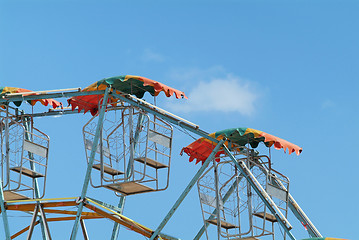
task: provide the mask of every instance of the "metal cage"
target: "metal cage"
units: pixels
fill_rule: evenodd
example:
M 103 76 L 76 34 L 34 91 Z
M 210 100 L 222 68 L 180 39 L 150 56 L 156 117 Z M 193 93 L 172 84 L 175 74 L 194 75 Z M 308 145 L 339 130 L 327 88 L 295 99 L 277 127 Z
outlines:
M 200 177 L 197 184 L 202 213 L 207 239 L 209 239 L 210 233 L 210 225 L 217 226 L 217 239 L 257 239 L 260 237 L 264 239 L 275 239 L 274 225 L 277 221 L 276 217 L 272 215 L 257 193 L 254 191 L 249 183 L 236 167 L 233 162 L 228 160 L 226 156 L 221 156 L 221 160 L 218 164 L 214 161 L 212 166 Z M 257 182 L 261 185 L 272 199 L 285 217 L 287 219 L 289 196 L 289 179 L 282 174 L 272 169 L 269 156 L 255 154 L 253 150 L 244 151 L 245 157 L 239 152 L 233 154 L 237 160 L 244 162 L 255 178 Z M 284 232 L 283 238 L 287 239 Z
M 9 113 L 8 108 L 6 116 L 1 118 L 0 130 L 1 152 L 1 170 L 4 193 L 4 197 L 7 201 L 11 200 L 36 199 L 44 197 L 46 185 L 49 148 L 50 140 L 49 136 L 33 126 L 32 118 L 22 115 L 14 115 Z
M 172 126 L 164 121 L 153 116 L 134 107 L 128 106 L 122 106 L 108 109 L 105 116 L 102 128 L 100 132 L 100 139 L 96 150 L 92 174 L 91 179 L 92 186 L 96 188 L 103 187 L 124 195 L 128 195 L 146 192 L 165 190 L 168 186 L 169 182 L 169 178 L 173 131 Z M 91 151 L 93 147 L 93 140 L 96 133 L 97 120 L 97 116 L 93 116 L 83 127 L 83 134 L 87 161 L 89 160 Z

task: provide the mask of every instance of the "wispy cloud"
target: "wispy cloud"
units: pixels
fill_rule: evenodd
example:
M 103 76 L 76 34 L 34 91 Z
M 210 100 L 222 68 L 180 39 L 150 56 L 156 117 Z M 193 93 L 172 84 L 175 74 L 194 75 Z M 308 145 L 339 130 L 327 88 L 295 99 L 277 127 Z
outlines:
M 143 53 L 141 59 L 146 62 L 163 62 L 165 59 L 166 58 L 162 55 L 148 48 L 146 48 Z
M 189 113 L 192 112 L 207 112 L 211 111 L 226 112 L 236 112 L 248 116 L 253 114 L 255 110 L 255 103 L 258 97 L 254 88 L 251 83 L 231 74 L 228 74 L 223 77 L 210 78 L 205 81 L 201 80 L 191 89 L 188 95 L 188 100 L 184 103 L 169 102 L 168 106 L 172 111 Z
M 323 101 L 321 105 L 322 109 L 327 109 L 332 108 L 336 106 L 335 102 L 334 102 L 331 100 L 327 99 Z

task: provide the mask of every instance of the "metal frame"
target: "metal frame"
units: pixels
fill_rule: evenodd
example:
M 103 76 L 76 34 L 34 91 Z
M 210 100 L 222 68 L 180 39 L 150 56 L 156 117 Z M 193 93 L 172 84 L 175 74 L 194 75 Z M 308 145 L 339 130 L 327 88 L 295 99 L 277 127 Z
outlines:
M 199 126 L 133 96 L 128 94 L 110 93 L 110 87 L 103 91 L 83 92 L 76 91 L 66 92 L 59 90 L 49 93 L 45 93 L 41 92 L 37 95 L 28 96 L 8 94 L 0 99 L 0 104 L 7 104 L 13 101 L 19 101 L 52 98 L 91 95 L 99 95 L 103 93 L 104 97 L 99 114 L 99 119 L 90 157 L 82 190 L 81 195 L 76 203 L 78 206 L 75 221 L 71 235 L 71 240 L 76 239 L 77 229 L 83 215 L 83 207 L 87 207 L 99 214 L 106 214 L 92 206 L 88 207 L 91 200 L 87 199 L 86 196 L 95 153 L 99 138 L 100 132 L 103 122 L 103 118 L 109 93 L 113 97 L 152 114 L 159 118 L 181 127 L 202 137 L 204 137 L 217 144 L 216 148 L 195 175 L 158 227 L 154 232 L 150 231 L 146 236 L 152 240 L 161 235 L 160 232 L 169 220 L 210 162 L 216 152 L 222 147 L 226 153 L 240 171 L 242 176 L 249 182 L 251 186 L 263 200 L 270 211 L 275 217 L 291 239 L 296 240 L 290 231 L 291 227 L 288 221 L 283 215 L 270 198 L 264 189 L 258 183 L 246 165 L 241 161 L 237 161 L 228 148 L 223 144 L 225 140 L 219 141 L 208 136 L 208 133 L 200 129 Z M 296 203 L 293 198 L 289 195 L 289 199 L 290 203 L 289 208 L 294 212 L 296 217 L 300 220 L 304 220 L 309 225 L 310 233 L 318 237 L 322 237 Z M 11 204 L 8 200 L 6 206 L 4 201 L 2 185 L 0 183 L 0 202 L 6 238 L 9 239 L 9 227 L 7 219 L 6 211 L 11 208 Z M 32 114 L 32 117 L 62 115 L 75 113 L 67 110 L 59 110 L 55 109 L 48 112 Z M 117 222 L 121 222 L 118 218 L 105 215 Z M 119 214 L 114 211 L 111 210 L 113 214 Z M 130 224 L 130 228 L 133 226 Z
M 9 201 L 7 203 L 7 211 L 25 212 L 23 213 L 33 212 L 33 216 L 30 225 L 22 229 L 8 238 L 9 239 L 15 239 L 27 232 L 28 239 L 30 239 L 34 227 L 40 223 L 40 221 L 36 220 L 36 216 L 40 214 L 44 216 L 44 219 L 46 213 L 56 214 L 60 217 L 55 217 L 47 218 L 47 223 L 51 222 L 66 221 L 72 221 L 76 219 L 77 212 L 66 210 L 69 207 L 79 206 L 80 202 L 76 200 L 78 198 L 72 197 L 74 198 L 42 199 L 43 203 L 37 203 L 40 199 L 27 200 Z M 85 198 L 83 202 L 85 207 L 88 211 L 82 211 L 80 222 L 83 234 L 87 233 L 84 223 L 84 219 L 108 219 L 120 224 L 146 237 L 150 237 L 153 230 L 144 226 L 137 222 L 116 212 L 116 207 L 110 205 L 91 198 Z M 180 240 L 176 238 L 160 232 L 161 239 L 166 240 Z M 65 207 L 65 211 L 61 209 Z

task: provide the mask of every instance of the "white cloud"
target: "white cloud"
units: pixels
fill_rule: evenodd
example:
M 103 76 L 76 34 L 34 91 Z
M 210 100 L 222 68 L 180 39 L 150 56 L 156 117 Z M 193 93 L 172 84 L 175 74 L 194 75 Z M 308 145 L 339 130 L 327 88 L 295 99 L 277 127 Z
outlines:
M 165 59 L 166 58 L 162 55 L 153 51 L 153 50 L 146 48 L 144 51 L 144 52 L 142 56 L 142 60 L 148 62 L 163 62 Z
M 337 105 L 331 100 L 327 99 L 321 103 L 323 104 L 321 105 L 322 109 L 327 109 L 335 107 Z
M 255 93 L 255 90 L 249 82 L 232 75 L 228 75 L 222 78 L 213 78 L 207 81 L 199 81 L 197 85 L 193 87 L 188 95 L 188 100 L 180 103 L 173 102 L 169 103 L 167 107 L 177 112 L 183 112 L 187 113 L 192 112 L 207 112 L 211 111 L 228 112 L 237 112 L 248 116 L 253 114 L 255 110 L 255 103 L 258 97 Z

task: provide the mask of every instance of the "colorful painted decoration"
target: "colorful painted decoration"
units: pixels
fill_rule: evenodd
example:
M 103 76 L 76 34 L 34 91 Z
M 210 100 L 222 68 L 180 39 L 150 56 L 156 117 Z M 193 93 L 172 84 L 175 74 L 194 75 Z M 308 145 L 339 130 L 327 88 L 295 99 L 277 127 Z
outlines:
M 25 94 L 28 92 L 33 92 L 31 91 L 26 89 L 13 87 L 0 87 L 0 97 L 4 96 L 5 94 L 20 93 L 24 93 L 23 96 L 35 95 L 39 95 L 35 93 Z M 49 105 L 53 107 L 54 108 L 61 106 L 62 106 L 62 103 L 57 101 L 53 99 L 41 99 L 37 100 L 28 100 L 29 103 L 33 106 L 38 102 L 40 102 L 42 105 L 47 106 Z M 22 101 L 14 101 L 14 104 L 18 107 L 21 105 Z
M 134 95 L 138 98 L 142 98 L 147 91 L 153 96 L 157 96 L 160 92 L 164 92 L 167 97 L 172 97 L 170 96 L 175 95 L 177 99 L 182 98 L 187 98 L 183 92 L 167 86 L 161 83 L 144 77 L 128 75 L 124 75 L 120 76 L 114 77 L 104 79 L 94 83 L 82 90 L 84 92 L 100 90 L 105 90 L 109 85 L 118 93 L 125 93 Z M 98 112 L 98 105 L 99 101 L 103 98 L 103 95 L 87 95 L 85 96 L 78 96 L 70 98 L 68 102 L 72 107 L 72 111 L 77 107 L 79 111 L 84 110 L 86 114 L 89 110 L 93 116 Z M 117 100 L 111 97 L 108 102 L 110 104 L 115 103 Z
M 294 152 L 298 155 L 302 152 L 302 148 L 285 140 L 261 131 L 249 128 L 233 128 L 219 131 L 218 131 L 209 135 L 211 137 L 220 140 L 226 137 L 233 145 L 233 146 L 242 147 L 248 144 L 253 148 L 257 148 L 260 142 L 262 142 L 268 147 L 274 146 L 275 149 L 283 149 L 286 153 L 288 149 L 289 154 Z M 190 156 L 189 162 L 192 162 L 196 158 L 196 163 L 205 161 L 211 153 L 217 144 L 205 138 L 200 138 L 195 141 L 186 147 L 182 149 L 181 154 L 185 153 Z M 219 155 L 224 154 L 224 151 L 220 149 L 216 155 L 216 160 L 219 161 Z

